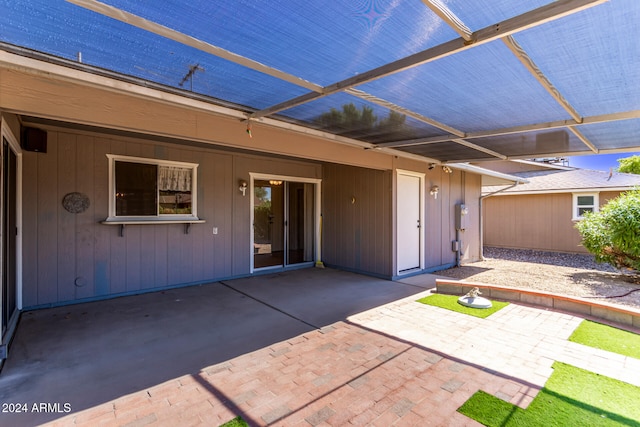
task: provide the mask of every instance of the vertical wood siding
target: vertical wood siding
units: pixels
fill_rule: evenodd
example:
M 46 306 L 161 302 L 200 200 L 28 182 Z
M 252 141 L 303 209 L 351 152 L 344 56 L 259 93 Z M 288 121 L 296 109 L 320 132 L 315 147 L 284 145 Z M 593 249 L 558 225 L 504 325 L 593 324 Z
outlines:
M 485 199 L 483 203 L 484 211 L 484 245 L 489 246 L 577 253 L 586 253 L 585 249 L 580 244 L 581 238 L 574 226 L 575 222 L 572 219 L 572 194 L 568 193 L 553 194 L 508 196 L 496 196 Z M 610 193 L 603 193 L 599 196 L 601 205 L 610 197 Z
M 456 239 L 455 220 L 455 204 L 464 203 L 469 211 L 467 229 L 459 235 L 463 251 L 462 262 L 470 262 L 479 260 L 480 256 L 479 237 L 479 203 L 481 176 L 455 170 L 451 173 L 445 173 L 439 166 L 431 170 L 426 170 L 425 187 L 425 219 L 426 223 L 425 236 L 425 269 L 433 269 L 454 264 L 456 260 L 456 254 L 452 249 L 452 242 Z M 433 186 L 439 186 L 437 198 L 431 195 L 430 191 Z
M 184 145 L 178 145 L 144 139 L 58 129 L 48 130 L 48 153 L 25 152 L 23 156 L 23 295 L 25 308 L 132 293 L 173 286 L 212 281 L 249 274 L 251 262 L 250 195 L 243 197 L 238 188 L 238 180 L 250 181 L 250 172 L 297 177 L 322 179 L 323 261 L 332 266 L 387 277 L 395 275 L 393 208 L 393 171 L 370 169 L 354 166 L 293 160 Z M 123 238 L 119 226 L 99 224 L 108 216 L 109 195 L 108 182 L 109 170 L 107 153 L 199 164 L 197 194 L 198 214 L 207 223 L 192 225 L 188 235 L 183 224 L 166 224 L 126 226 Z M 430 171 L 421 165 L 425 174 L 425 267 L 432 270 L 455 263 L 455 254 L 451 249 L 451 241 L 455 239 L 454 208 L 456 203 L 466 202 L 470 212 L 469 229 L 461 236 L 465 254 L 463 260 L 475 260 L 479 256 L 477 203 L 480 190 L 480 176 L 457 171 L 446 175 L 439 166 Z M 62 206 L 63 196 L 76 191 L 86 194 L 92 203 L 87 211 L 79 214 L 68 213 Z M 441 188 L 436 200 L 428 193 L 433 184 Z M 218 227 L 218 234 L 213 236 L 212 227 Z
M 333 164 L 324 164 L 323 169 L 323 191 L 322 204 L 323 226 L 323 261 L 332 266 L 388 277 L 392 275 L 391 222 L 391 212 L 392 178 L 391 171 L 384 171 Z
M 321 178 L 321 164 L 255 156 L 202 148 L 172 145 L 148 140 L 63 130 L 48 130 L 48 153 L 24 152 L 23 157 L 23 299 L 26 308 L 143 291 L 150 289 L 215 280 L 249 273 L 250 251 L 249 197 L 242 197 L 236 185 L 239 179 L 249 180 L 249 172 L 316 178 Z M 123 238 L 119 226 L 99 224 L 108 216 L 108 160 L 106 154 L 117 154 L 167 160 L 198 163 L 197 213 L 207 223 L 191 225 L 190 234 L 185 234 L 185 224 L 167 224 L 126 226 Z M 69 213 L 62 206 L 62 200 L 69 192 L 82 192 L 90 198 L 90 209 L 80 214 Z M 213 236 L 212 229 L 218 227 L 218 234 Z

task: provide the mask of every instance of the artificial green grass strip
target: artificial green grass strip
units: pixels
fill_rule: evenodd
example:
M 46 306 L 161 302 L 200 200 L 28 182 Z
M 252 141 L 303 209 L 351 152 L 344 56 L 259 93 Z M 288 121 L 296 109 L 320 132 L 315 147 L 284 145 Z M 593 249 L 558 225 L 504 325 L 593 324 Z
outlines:
M 459 408 L 457 411 L 481 423 L 486 426 L 505 426 L 510 419 L 514 416 L 514 413 L 524 411 L 522 408 L 500 399 L 486 392 L 479 390 Z
M 482 318 L 486 318 L 487 317 L 508 305 L 510 303 L 497 301 L 492 301 L 492 307 L 484 309 L 480 308 L 473 308 L 464 306 L 458 303 L 459 296 L 438 294 L 434 294 L 418 300 L 418 302 L 425 304 L 447 309 L 458 312 Z
M 243 420 L 242 417 L 239 416 L 221 425 L 220 427 L 248 427 L 248 423 Z
M 569 338 L 570 341 L 623 355 L 635 358 L 640 359 L 640 335 L 620 329 L 588 320 L 584 320 L 573 333 Z
M 558 362 L 554 362 L 554 372 L 544 387 L 532 401 L 527 409 L 523 409 L 481 391 L 475 394 L 457 410 L 463 414 L 489 427 L 541 426 L 548 427 L 583 426 L 601 426 L 605 427 L 624 426 L 640 426 L 640 388 L 633 385 Z

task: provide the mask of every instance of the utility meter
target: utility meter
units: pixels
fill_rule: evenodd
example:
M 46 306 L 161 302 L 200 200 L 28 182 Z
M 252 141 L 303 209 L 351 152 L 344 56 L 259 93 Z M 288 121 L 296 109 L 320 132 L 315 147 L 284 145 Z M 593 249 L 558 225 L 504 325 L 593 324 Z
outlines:
M 456 230 L 464 231 L 467 227 L 468 219 L 468 209 L 465 204 L 460 203 L 455 205 L 455 224 Z

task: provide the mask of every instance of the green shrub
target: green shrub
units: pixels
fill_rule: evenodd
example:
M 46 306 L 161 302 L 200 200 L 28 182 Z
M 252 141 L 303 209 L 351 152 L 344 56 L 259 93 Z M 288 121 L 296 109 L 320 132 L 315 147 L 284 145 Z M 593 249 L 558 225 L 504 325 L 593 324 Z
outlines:
M 582 237 L 582 245 L 595 256 L 596 261 L 609 263 L 619 269 L 630 270 L 634 273 L 640 273 L 640 188 L 623 194 L 605 204 L 599 212 L 586 214 L 584 219 L 578 222 L 576 226 Z
M 640 156 L 636 155 L 626 158 L 618 159 L 619 165 L 618 170 L 619 172 L 636 174 L 640 174 Z

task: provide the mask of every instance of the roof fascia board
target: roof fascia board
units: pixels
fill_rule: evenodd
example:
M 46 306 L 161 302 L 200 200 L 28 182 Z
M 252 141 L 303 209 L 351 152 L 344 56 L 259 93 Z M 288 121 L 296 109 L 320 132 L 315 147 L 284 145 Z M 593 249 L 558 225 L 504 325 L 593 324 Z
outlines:
M 120 79 L 92 72 L 93 67 L 82 64 L 74 64 L 74 68 L 45 61 L 5 51 L 0 49 L 0 67 L 17 71 L 73 83 L 86 85 L 118 93 L 125 93 L 132 96 L 155 100 L 173 105 L 177 104 L 186 107 L 240 119 L 244 119 L 246 115 L 244 112 L 230 108 L 164 91 L 157 88 L 147 87 Z
M 239 119 L 244 121 L 247 117 L 245 112 L 180 95 L 166 92 L 160 89 L 147 87 L 106 76 L 98 75 L 92 72 L 68 67 L 0 50 L 0 67 L 3 68 L 78 84 L 86 85 L 109 91 L 161 102 L 171 105 L 177 105 L 187 108 Z M 269 118 L 262 118 L 256 122 L 289 130 L 328 140 L 365 148 L 373 148 L 371 144 L 298 125 Z M 83 64 L 77 64 L 84 68 L 92 68 Z M 57 117 L 47 117 L 51 119 L 60 119 Z
M 165 91 L 159 88 L 146 87 L 136 83 L 104 75 L 96 74 L 92 67 L 85 64 L 73 63 L 74 67 L 62 65 L 13 53 L 0 49 L 0 68 L 21 72 L 56 80 L 93 87 L 112 92 L 163 103 L 170 105 L 242 120 L 247 120 L 245 112 L 188 97 Z M 258 123 L 302 134 L 332 142 L 364 149 L 378 148 L 372 144 L 303 126 L 266 117 L 254 121 Z M 441 163 L 438 160 L 392 149 L 376 149 L 386 154 L 420 161 L 424 163 Z M 61 120 L 66 119 L 52 114 L 45 118 L 53 120 Z M 27 111 L 12 111 L 18 114 L 31 114 Z M 96 123 L 77 123 L 95 127 Z
M 436 159 L 431 158 L 415 154 L 405 152 L 398 150 L 384 148 L 378 150 L 397 157 L 416 160 L 425 164 L 425 165 L 430 164 L 441 164 L 441 161 Z

